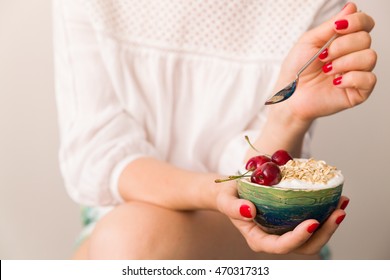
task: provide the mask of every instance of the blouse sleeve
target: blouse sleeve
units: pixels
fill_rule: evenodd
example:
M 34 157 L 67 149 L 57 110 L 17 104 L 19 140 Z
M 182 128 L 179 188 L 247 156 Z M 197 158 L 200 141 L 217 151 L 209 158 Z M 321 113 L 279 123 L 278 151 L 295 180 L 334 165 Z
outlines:
M 72 199 L 81 204 L 88 205 L 115 205 L 122 201 L 117 188 L 117 183 L 120 173 L 128 163 L 141 156 L 151 156 L 158 157 L 156 150 L 147 140 L 147 136 L 141 124 L 137 123 L 132 113 L 125 111 L 113 88 L 112 83 L 106 70 L 100 54 L 94 31 L 78 1 L 67 1 L 56 0 L 53 5 L 55 77 L 55 87 L 57 103 L 60 134 L 59 162 L 66 188 Z

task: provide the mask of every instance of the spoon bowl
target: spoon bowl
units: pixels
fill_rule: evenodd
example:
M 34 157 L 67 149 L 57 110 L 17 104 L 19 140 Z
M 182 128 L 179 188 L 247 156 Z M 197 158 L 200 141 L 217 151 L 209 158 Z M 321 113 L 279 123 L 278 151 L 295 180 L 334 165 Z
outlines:
M 265 105 L 269 105 L 278 103 L 286 100 L 291 97 L 294 93 L 297 87 L 299 79 L 300 74 L 318 57 L 318 55 L 322 53 L 333 41 L 335 39 L 338 37 L 338 34 L 334 34 L 325 44 L 322 48 L 318 50 L 314 56 L 308 61 L 305 64 L 298 72 L 296 75 L 296 79 L 284 88 L 278 92 L 270 98 L 265 102 Z
M 284 88 L 277 93 L 269 99 L 266 101 L 265 105 L 275 104 L 283 101 L 287 99 L 293 95 L 297 86 L 298 80 L 298 76 L 294 81 Z

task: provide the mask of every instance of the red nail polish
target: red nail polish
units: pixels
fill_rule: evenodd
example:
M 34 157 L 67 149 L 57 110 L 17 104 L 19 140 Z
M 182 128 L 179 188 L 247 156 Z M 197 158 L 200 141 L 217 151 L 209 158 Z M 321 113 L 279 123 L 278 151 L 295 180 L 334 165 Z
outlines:
M 346 215 L 345 214 L 340 216 L 336 219 L 335 223 L 336 221 L 336 225 L 337 223 L 339 225 L 344 219 Z
M 344 200 L 340 207 L 340 209 L 345 210 L 349 203 L 349 200 L 345 200 L 345 202 Z
M 335 22 L 335 26 L 336 30 L 342 30 L 347 28 L 348 26 L 348 21 L 346 20 L 339 20 Z
M 307 228 L 307 232 L 309 233 L 313 233 L 318 227 L 320 224 L 318 223 L 314 223 L 312 224 Z
M 319 59 L 325 59 L 328 55 L 328 49 L 326 48 L 319 56 L 318 55 Z
M 248 218 L 252 218 L 252 213 L 251 215 L 250 207 L 247 205 L 243 204 L 240 208 L 240 213 L 243 217 Z
M 326 73 L 330 72 L 332 69 L 332 62 L 327 62 L 329 63 L 324 64 L 322 68 L 323 72 Z
M 333 80 L 333 84 L 336 85 L 340 85 L 342 81 L 342 76 L 340 76 L 338 77 Z

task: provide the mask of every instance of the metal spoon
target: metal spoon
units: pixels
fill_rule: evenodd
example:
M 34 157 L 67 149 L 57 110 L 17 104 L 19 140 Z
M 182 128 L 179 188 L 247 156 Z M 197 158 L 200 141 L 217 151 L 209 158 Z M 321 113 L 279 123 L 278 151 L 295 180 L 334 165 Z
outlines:
M 270 98 L 265 102 L 265 105 L 269 105 L 278 103 L 284 101 L 290 97 L 292 96 L 296 89 L 299 79 L 299 75 L 317 58 L 319 54 L 323 52 L 331 43 L 338 35 L 339 34 L 334 34 L 325 44 L 310 60 L 306 62 L 304 66 L 297 72 L 295 80 Z

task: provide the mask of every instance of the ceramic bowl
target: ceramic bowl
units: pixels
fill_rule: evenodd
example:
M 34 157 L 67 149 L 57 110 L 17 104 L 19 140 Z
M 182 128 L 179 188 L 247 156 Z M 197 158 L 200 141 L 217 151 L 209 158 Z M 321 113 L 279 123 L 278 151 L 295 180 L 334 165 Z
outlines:
M 343 183 L 328 188 L 314 189 L 281 188 L 269 186 L 265 186 L 251 183 L 248 179 L 244 178 L 238 180 L 238 193 L 240 197 L 248 200 L 254 203 L 256 207 L 257 214 L 254 220 L 262 229 L 268 233 L 279 235 L 292 230 L 301 222 L 308 219 L 316 219 L 322 224 L 336 208 L 342 192 Z

